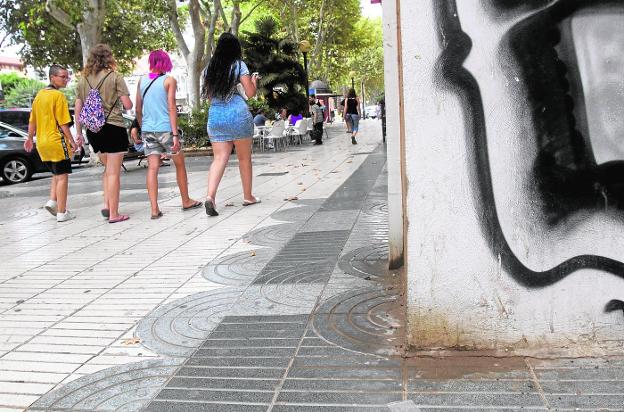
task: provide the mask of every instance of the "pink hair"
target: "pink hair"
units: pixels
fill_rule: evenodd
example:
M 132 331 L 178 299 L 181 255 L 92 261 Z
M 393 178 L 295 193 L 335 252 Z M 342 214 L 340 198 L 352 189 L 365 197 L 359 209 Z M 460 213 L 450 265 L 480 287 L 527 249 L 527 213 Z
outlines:
M 167 73 L 171 71 L 173 67 L 173 65 L 169 56 L 164 50 L 160 49 L 151 52 L 149 56 L 149 62 L 150 70 L 155 71 L 161 73 Z

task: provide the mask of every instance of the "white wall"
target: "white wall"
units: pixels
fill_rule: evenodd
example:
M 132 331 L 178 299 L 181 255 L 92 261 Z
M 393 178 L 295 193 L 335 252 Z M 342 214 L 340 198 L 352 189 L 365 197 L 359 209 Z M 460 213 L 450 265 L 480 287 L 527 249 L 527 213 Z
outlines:
M 519 353 L 596 354 L 619 351 L 624 338 L 624 313 L 620 310 L 608 312 L 604 309 L 611 300 L 624 301 L 624 213 L 618 203 L 617 185 L 609 186 L 591 170 L 578 174 L 578 168 L 569 172 L 568 198 L 559 193 L 546 193 L 536 170 L 540 157 L 555 145 L 563 146 L 554 155 L 565 153 L 568 135 L 552 136 L 540 128 L 541 117 L 550 106 L 539 107 L 531 93 L 537 89 L 509 51 L 506 39 L 512 29 L 542 10 L 502 10 L 490 6 L 498 0 L 458 0 L 456 12 L 444 12 L 446 6 L 456 2 L 441 0 L 395 0 L 400 6 L 400 26 L 403 81 L 393 94 L 392 42 L 388 43 L 394 23 L 388 11 L 395 10 L 395 1 L 384 1 L 387 94 L 388 98 L 389 183 L 401 181 L 400 165 L 404 166 L 407 280 L 407 299 L 409 342 L 415 348 L 453 348 L 496 349 Z M 398 140 L 399 90 L 405 95 L 402 119 L 405 123 L 404 159 L 390 150 L 392 139 Z M 390 195 L 391 239 L 398 239 L 399 195 Z M 607 187 L 606 208 L 599 203 L 600 193 L 586 193 L 577 188 L 588 184 L 584 179 L 599 179 L 588 185 L 588 190 Z M 458 20 L 472 44 L 464 44 L 451 30 L 453 17 Z M 456 56 L 469 51 L 465 62 Z M 576 116 L 583 109 L 577 101 Z M 619 179 L 616 172 L 610 178 Z
M 397 4 L 393 1 L 387 1 L 383 3 L 383 35 L 385 68 L 384 77 L 385 86 L 387 151 L 388 163 L 387 161 L 388 175 L 393 177 L 388 180 L 389 235 L 389 252 L 390 268 L 396 268 L 405 263 L 404 254 L 402 180 L 402 163 L 401 159 L 402 147 L 402 120 L 401 111 L 402 100 L 399 87 L 402 67 L 400 63 L 398 50 L 399 36 L 397 21 Z

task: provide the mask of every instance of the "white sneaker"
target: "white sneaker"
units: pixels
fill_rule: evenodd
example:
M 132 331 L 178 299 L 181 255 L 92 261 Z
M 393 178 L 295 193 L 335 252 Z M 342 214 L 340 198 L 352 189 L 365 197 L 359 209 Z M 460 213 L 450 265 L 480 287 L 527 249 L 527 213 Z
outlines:
M 47 200 L 49 201 L 45 204 L 44 209 L 54 216 L 58 215 L 57 214 L 57 202 L 53 200 Z
M 58 213 L 56 214 L 57 220 L 57 222 L 65 222 L 70 220 L 75 219 L 76 216 L 71 212 L 68 210 L 67 209 L 65 213 Z

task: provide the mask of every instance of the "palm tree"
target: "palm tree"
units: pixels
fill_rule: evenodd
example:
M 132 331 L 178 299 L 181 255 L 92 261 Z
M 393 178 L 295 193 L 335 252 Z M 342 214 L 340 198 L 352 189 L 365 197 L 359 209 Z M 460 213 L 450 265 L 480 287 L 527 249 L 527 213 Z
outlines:
M 260 73 L 262 77 L 259 83 L 258 94 L 263 96 L 269 106 L 276 110 L 282 107 L 286 107 L 295 112 L 303 111 L 307 103 L 305 99 L 306 76 L 303 66 L 299 63 L 298 48 L 296 44 L 286 39 L 284 35 L 280 35 L 278 24 L 272 17 L 264 17 L 255 22 L 255 33 L 244 31 L 241 41 L 243 49 L 244 58 L 251 71 Z

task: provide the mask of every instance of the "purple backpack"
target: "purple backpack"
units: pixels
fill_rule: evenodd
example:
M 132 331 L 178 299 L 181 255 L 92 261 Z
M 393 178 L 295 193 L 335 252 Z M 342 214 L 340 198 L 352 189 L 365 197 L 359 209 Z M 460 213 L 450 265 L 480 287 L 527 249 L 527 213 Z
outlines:
M 100 87 L 106 79 L 112 72 L 111 71 L 101 80 L 94 89 L 86 78 L 85 79 L 89 85 L 90 89 L 79 116 L 80 122 L 90 131 L 96 133 L 100 131 L 106 122 L 117 102 L 112 107 L 107 116 L 105 116 L 102 97 L 99 92 Z

